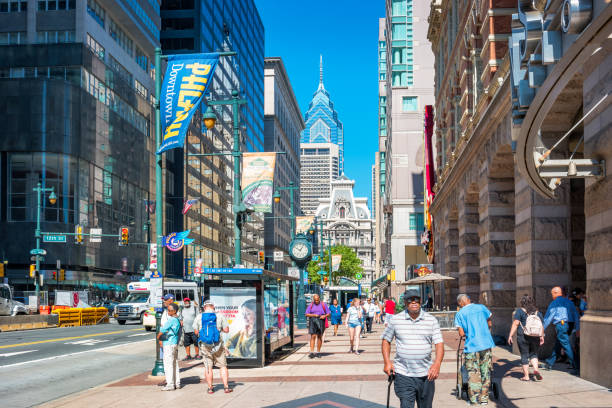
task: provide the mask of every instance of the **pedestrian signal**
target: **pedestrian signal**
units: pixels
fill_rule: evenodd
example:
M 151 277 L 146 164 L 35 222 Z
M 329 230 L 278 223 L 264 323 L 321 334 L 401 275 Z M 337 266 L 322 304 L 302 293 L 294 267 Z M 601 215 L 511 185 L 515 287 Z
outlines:
M 36 266 L 35 264 L 31 264 L 30 267 L 30 277 L 33 278 L 35 277 L 36 273 Z
M 76 225 L 75 228 L 75 243 L 79 245 L 83 244 L 83 237 L 82 232 L 83 234 L 83 229 L 81 225 Z
M 122 246 L 127 246 L 129 241 L 129 231 L 128 227 L 121 227 L 120 230 L 120 238 L 119 245 Z

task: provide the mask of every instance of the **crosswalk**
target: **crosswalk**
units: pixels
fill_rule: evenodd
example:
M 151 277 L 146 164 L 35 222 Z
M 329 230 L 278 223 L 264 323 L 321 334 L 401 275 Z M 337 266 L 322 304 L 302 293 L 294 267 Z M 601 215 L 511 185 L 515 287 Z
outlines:
M 97 344 L 110 341 L 111 340 L 97 339 L 83 339 L 85 340 L 81 340 L 70 342 L 63 343 L 65 344 L 76 345 L 93 346 Z

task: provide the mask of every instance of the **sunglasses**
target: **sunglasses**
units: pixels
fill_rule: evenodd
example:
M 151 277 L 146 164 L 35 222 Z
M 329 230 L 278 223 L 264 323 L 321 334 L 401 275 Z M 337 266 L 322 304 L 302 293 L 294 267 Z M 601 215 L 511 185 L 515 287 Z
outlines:
M 406 299 L 408 303 L 413 303 L 411 302 L 420 303 L 421 300 L 420 297 L 412 296 L 414 297 L 410 297 Z

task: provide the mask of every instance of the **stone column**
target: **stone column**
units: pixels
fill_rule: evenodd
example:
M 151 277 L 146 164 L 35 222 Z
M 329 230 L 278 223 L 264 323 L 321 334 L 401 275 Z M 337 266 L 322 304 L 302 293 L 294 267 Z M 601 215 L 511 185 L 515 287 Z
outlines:
M 534 192 L 517 172 L 515 176 L 516 184 L 515 209 L 516 213 L 515 222 L 516 262 L 516 305 L 525 293 L 533 296 L 539 309 L 545 311 L 551 300 L 550 289 L 555 286 L 566 288 L 571 287 L 570 218 L 569 193 L 567 180 L 556 189 L 554 199 L 542 196 Z
M 445 236 L 445 257 L 444 261 L 446 266 L 445 271 L 445 275 L 455 278 L 455 280 L 446 281 L 443 285 L 445 294 L 443 306 L 448 306 L 452 308 L 456 302 L 456 297 L 458 294 L 459 262 L 459 249 L 458 245 L 459 235 L 457 227 L 457 218 L 456 209 L 448 216 L 447 223 L 447 230 Z M 436 292 L 438 292 L 440 285 L 436 283 Z
M 498 178 L 489 177 L 489 169 L 485 169 L 481 176 L 479 199 L 479 207 L 480 223 L 479 227 L 480 249 L 480 302 L 486 305 L 493 312 L 493 334 L 503 336 L 507 336 L 511 322 L 511 315 L 515 305 L 515 255 L 514 232 L 514 177 Z
M 478 193 L 471 194 L 466 192 L 464 196 L 459 200 L 458 232 L 459 238 L 458 243 L 459 267 L 458 292 L 468 294 L 473 301 L 478 301 L 480 289 L 479 258 L 480 243 L 478 235 L 478 225 L 479 221 L 478 208 Z
M 612 139 L 612 106 L 608 103 L 605 108 L 586 119 L 584 127 L 584 157 L 606 160 L 606 178 L 599 180 L 587 177 L 585 185 L 585 256 L 587 264 L 586 289 L 589 309 L 581 319 L 581 377 L 608 387 L 612 386 L 612 355 L 608 351 L 612 349 Z M 609 40 L 584 64 L 583 71 L 584 76 L 583 91 L 583 111 L 586 112 L 605 95 L 612 92 L 612 53 Z

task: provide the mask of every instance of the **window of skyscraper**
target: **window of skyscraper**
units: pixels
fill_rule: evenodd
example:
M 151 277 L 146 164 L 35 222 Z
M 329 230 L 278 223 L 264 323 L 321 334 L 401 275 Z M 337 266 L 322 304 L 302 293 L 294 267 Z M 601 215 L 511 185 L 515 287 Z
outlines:
M 88 13 L 92 16 L 94 20 L 100 24 L 103 28 L 105 25 L 105 12 L 103 8 L 94 0 L 88 0 L 87 5 L 87 9 Z
M 15 12 L 22 12 L 27 11 L 27 0 L 0 0 L 0 13 Z
M 405 40 L 407 37 L 407 33 L 406 24 L 392 24 L 392 40 Z
M 162 30 L 175 30 L 194 29 L 194 18 L 163 18 L 162 21 Z
M 415 96 L 406 96 L 402 97 L 402 111 L 406 112 L 417 111 L 418 109 L 418 98 Z

